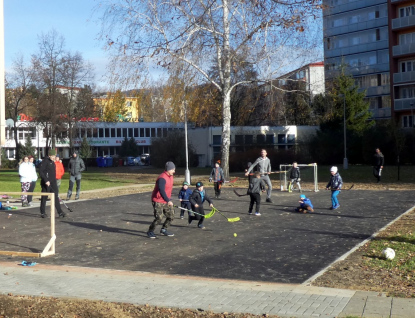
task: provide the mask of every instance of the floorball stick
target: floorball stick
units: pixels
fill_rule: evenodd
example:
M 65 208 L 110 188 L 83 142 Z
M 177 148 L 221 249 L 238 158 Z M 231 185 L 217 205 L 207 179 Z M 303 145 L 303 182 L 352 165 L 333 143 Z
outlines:
M 213 207 L 212 209 L 208 214 L 204 214 L 204 215 L 200 213 L 195 212 L 191 210 L 184 208 L 174 205 L 174 207 L 190 212 L 201 216 L 206 218 L 210 218 L 214 215 L 216 211 L 215 211 Z

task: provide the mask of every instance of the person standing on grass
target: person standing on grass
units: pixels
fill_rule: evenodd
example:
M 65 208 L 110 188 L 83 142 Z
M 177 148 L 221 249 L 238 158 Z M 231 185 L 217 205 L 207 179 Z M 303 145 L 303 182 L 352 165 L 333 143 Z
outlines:
M 62 159 L 61 161 L 58 153 L 56 156 L 55 163 L 56 169 L 56 173 L 57 185 L 58 191 L 60 190 L 61 180 L 65 172 L 64 169 L 62 162 Z
M 56 167 L 55 163 L 56 157 L 56 149 L 49 149 L 49 156 L 44 158 L 41 163 L 39 170 L 39 175 L 41 179 L 41 184 L 42 192 L 50 193 L 54 193 L 55 201 L 55 208 L 58 213 L 59 217 L 65 217 L 66 215 L 62 210 L 60 204 L 58 196 L 58 191 L 56 179 Z M 47 196 L 41 196 L 41 201 L 40 210 L 42 219 L 47 217 L 46 210 L 46 206 Z
M 34 192 L 36 185 L 36 184 L 38 177 L 36 170 L 36 168 L 34 162 L 34 157 L 30 155 L 28 158 L 29 158 L 30 167 L 31 171 L 31 176 L 32 182 L 31 180 L 29 191 L 27 192 Z M 28 205 L 31 206 L 32 206 L 32 195 L 28 195 L 27 197 Z
M 209 182 L 214 182 L 215 199 L 216 198 L 220 198 L 221 192 L 221 187 L 225 180 L 222 168 L 220 166 L 220 162 L 216 162 L 215 165 L 215 166 L 212 170 L 209 178 Z
M 156 238 L 154 231 L 155 231 L 156 225 L 160 225 L 164 216 L 166 219 L 162 226 L 160 233 L 163 235 L 171 237 L 175 235 L 167 230 L 168 226 L 170 225 L 174 218 L 174 212 L 173 203 L 171 197 L 174 179 L 173 176 L 175 172 L 175 166 L 173 162 L 169 161 L 165 165 L 165 170 L 157 179 L 151 196 L 153 208 L 154 217 L 154 221 L 150 225 L 147 234 L 148 237 L 152 239 Z
M 68 169 L 70 176 L 69 186 L 67 194 L 67 200 L 70 200 L 71 197 L 74 184 L 76 181 L 76 193 L 75 200 L 78 200 L 80 196 L 82 171 L 86 170 L 85 169 L 85 165 L 83 160 L 78 156 L 78 152 L 74 151 L 72 155 L 72 158 L 69 160 Z
M 340 206 L 339 202 L 337 198 L 337 197 L 341 190 L 343 183 L 342 179 L 339 173 L 338 174 L 338 169 L 336 166 L 332 166 L 330 170 L 331 175 L 330 180 L 326 187 L 326 190 L 331 190 L 331 197 L 332 205 L 330 208 L 331 210 L 338 209 Z
M 271 167 L 270 160 L 267 156 L 267 152 L 264 148 L 261 151 L 261 156 L 250 166 L 245 174 L 245 176 L 249 176 L 250 172 L 252 171 L 254 167 L 258 166 L 257 170 L 259 171 L 261 175 L 261 179 L 265 182 L 268 188 L 267 191 L 267 197 L 266 202 L 272 203 L 271 196 L 272 189 L 272 185 L 270 180 L 269 175 L 271 172 Z
M 25 193 L 29 191 L 31 182 L 32 180 L 32 172 L 28 156 L 24 156 L 23 160 L 20 164 L 19 167 L 19 172 L 21 187 L 22 192 Z M 21 195 L 22 207 L 27 207 L 29 206 L 28 202 L 27 195 L 23 194 Z
M 377 180 L 377 184 L 378 183 L 381 181 L 381 174 L 384 164 L 384 156 L 378 147 L 377 149 L 376 147 L 375 151 L 373 165 L 373 173 Z

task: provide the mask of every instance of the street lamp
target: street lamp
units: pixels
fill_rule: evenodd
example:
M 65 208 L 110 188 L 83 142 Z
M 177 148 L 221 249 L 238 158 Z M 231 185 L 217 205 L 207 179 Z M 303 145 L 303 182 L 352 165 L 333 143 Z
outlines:
M 190 173 L 188 166 L 188 144 L 187 125 L 187 106 L 185 101 L 184 108 L 184 112 L 185 130 L 185 143 L 186 163 L 185 176 L 185 180 L 190 186 L 191 182 Z
M 343 95 L 344 104 L 343 102 L 344 110 L 343 108 L 344 114 L 343 114 L 344 119 L 343 124 L 344 122 L 344 156 L 343 165 L 343 169 L 346 170 L 348 169 L 347 149 L 346 142 L 346 107 L 345 94 L 341 94 Z

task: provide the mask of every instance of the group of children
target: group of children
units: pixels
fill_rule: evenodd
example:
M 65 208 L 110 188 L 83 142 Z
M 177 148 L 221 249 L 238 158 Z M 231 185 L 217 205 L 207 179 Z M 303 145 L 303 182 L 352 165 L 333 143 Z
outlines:
M 213 204 L 203 187 L 203 182 L 197 182 L 196 187 L 193 191 L 189 189 L 189 184 L 183 181 L 183 186 L 179 193 L 178 197 L 181 203 L 181 209 L 180 218 L 183 219 L 186 209 L 188 213 L 188 224 L 190 225 L 193 220 L 198 220 L 198 227 L 204 230 L 203 220 L 204 222 L 204 214 L 203 204 L 206 200 L 212 208 Z M 250 197 L 249 209 L 248 210 L 249 215 L 253 215 L 255 205 L 255 215 L 260 217 L 261 196 L 261 192 L 265 192 L 265 184 L 261 177 L 260 172 L 256 172 L 249 176 L 249 185 L 247 193 Z M 337 197 L 341 190 L 343 182 L 336 166 L 332 166 L 330 170 L 331 176 L 325 190 L 331 190 L 331 198 L 332 204 L 330 208 L 332 210 L 338 209 L 340 205 Z M 209 179 L 210 182 L 214 181 L 215 197 L 220 199 L 221 185 L 224 181 L 223 172 L 220 167 L 220 163 L 216 162 Z M 300 193 L 302 193 L 300 181 L 300 169 L 295 161 L 290 172 L 290 182 L 288 188 L 289 193 L 293 191 L 294 184 L 296 184 Z M 314 207 L 310 199 L 303 194 L 300 194 L 299 206 L 294 210 L 298 212 L 305 213 L 314 212 Z

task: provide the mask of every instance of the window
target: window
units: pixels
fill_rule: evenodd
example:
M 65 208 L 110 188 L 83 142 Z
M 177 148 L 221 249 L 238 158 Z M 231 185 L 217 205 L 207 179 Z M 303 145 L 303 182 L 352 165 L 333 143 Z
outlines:
M 134 137 L 133 132 L 133 128 L 128 128 L 128 132 L 129 138 Z
M 126 103 L 126 107 L 131 107 L 132 105 L 132 101 L 127 101 Z
M 144 132 L 144 128 L 140 128 L 140 135 L 138 136 L 142 137 L 145 137 Z
M 221 145 L 221 135 L 213 135 L 212 137 L 212 141 L 213 145 Z
M 109 128 L 105 128 L 104 131 L 104 133 L 103 137 L 110 137 L 110 129 Z
M 244 143 L 244 139 L 243 137 L 245 136 L 241 135 L 235 135 L 235 144 L 237 145 L 241 145 Z
M 120 128 L 115 129 L 117 130 L 117 135 L 115 136 L 119 138 L 120 137 L 122 137 L 122 129 Z
M 380 39 L 380 29 L 376 29 L 375 33 L 376 31 L 376 41 L 379 41 Z
M 99 128 L 98 131 L 98 137 L 100 138 L 104 137 L 104 129 L 103 128 Z
M 411 115 L 407 115 L 402 117 L 402 127 L 404 128 L 408 128 L 413 127 L 413 116 Z
M 134 128 L 134 136 L 135 138 L 139 137 L 139 128 Z
M 157 128 L 157 137 L 162 137 L 162 132 L 161 128 Z
M 287 134 L 287 143 L 295 143 L 295 135 L 293 134 Z
M 272 134 L 267 134 L 266 137 L 266 143 L 269 144 L 273 144 L 274 142 L 274 135 Z
M 151 128 L 151 137 L 156 137 L 156 129 L 155 128 Z
M 124 128 L 122 129 L 123 137 L 128 137 L 128 136 L 127 132 L 128 134 L 127 128 Z
M 150 132 L 150 128 L 145 128 L 145 137 L 151 137 Z
M 285 134 L 278 134 L 278 144 L 285 143 L 286 143 Z
M 257 143 L 260 144 L 265 144 L 265 135 L 261 134 L 259 135 L 257 135 Z
M 115 128 L 111 128 L 111 137 L 113 138 L 117 137 L 116 134 L 116 129 Z
M 253 135 L 245 135 L 245 144 L 248 145 L 252 145 L 253 143 Z

